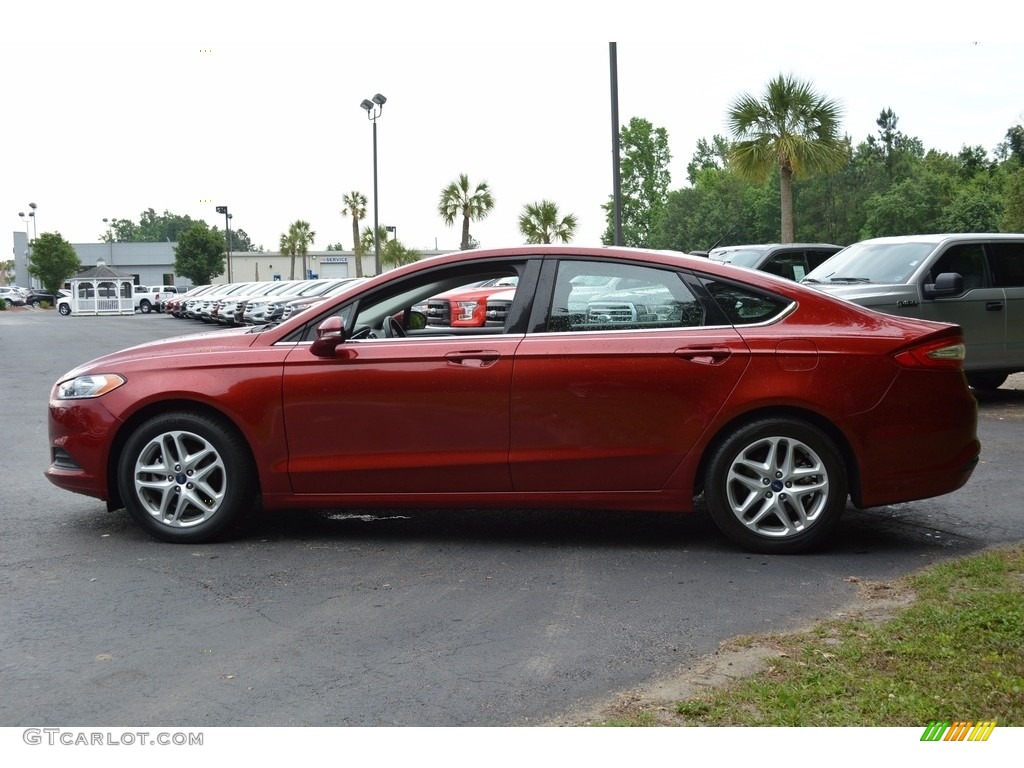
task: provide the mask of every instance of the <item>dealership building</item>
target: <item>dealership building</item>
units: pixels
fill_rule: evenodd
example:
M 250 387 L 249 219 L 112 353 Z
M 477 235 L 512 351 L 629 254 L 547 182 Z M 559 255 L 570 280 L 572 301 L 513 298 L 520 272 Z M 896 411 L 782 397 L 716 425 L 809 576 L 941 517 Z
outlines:
M 225 273 L 214 278 L 213 283 L 300 279 L 304 277 L 339 278 L 356 276 L 354 251 L 315 251 L 307 253 L 306 258 L 283 255 L 279 252 L 232 252 Z M 92 269 L 100 262 L 115 270 L 132 275 L 137 285 L 175 285 L 180 290 L 192 287 L 191 280 L 175 274 L 174 267 L 176 243 L 165 242 L 145 243 L 72 243 L 84 270 Z M 27 233 L 15 231 L 13 235 L 14 283 L 25 287 L 38 285 L 38 280 L 29 276 L 27 268 L 29 255 Z M 372 252 L 362 256 L 362 273 L 367 276 L 375 273 L 375 258 Z M 441 254 L 449 251 L 422 251 L 421 257 Z

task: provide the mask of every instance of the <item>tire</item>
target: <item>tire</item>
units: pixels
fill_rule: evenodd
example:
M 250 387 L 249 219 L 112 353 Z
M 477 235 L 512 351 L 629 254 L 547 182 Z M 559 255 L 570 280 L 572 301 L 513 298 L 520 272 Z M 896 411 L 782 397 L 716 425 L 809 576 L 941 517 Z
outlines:
M 144 314 L 149 314 L 152 309 L 151 303 L 147 300 L 142 300 L 140 303 L 140 311 Z
M 968 383 L 973 389 L 983 391 L 990 391 L 998 389 L 1006 380 L 1008 376 L 1007 374 L 998 372 L 975 372 L 966 374 Z
M 61 303 L 63 304 L 59 304 L 58 311 L 63 316 L 67 316 L 71 315 L 72 310 L 70 304 L 66 303 Z
M 725 536 L 745 549 L 766 554 L 790 554 L 811 550 L 825 542 L 837 526 L 846 504 L 848 483 L 846 467 L 836 446 L 822 431 L 805 422 L 789 419 L 764 419 L 742 426 L 724 436 L 713 451 L 705 479 L 705 498 L 709 514 Z
M 145 530 L 158 539 L 179 543 L 199 543 L 214 540 L 235 526 L 254 505 L 258 480 L 245 442 L 232 426 L 213 417 L 186 412 L 175 412 L 151 418 L 136 429 L 127 440 L 119 460 L 117 476 L 120 495 L 130 516 Z

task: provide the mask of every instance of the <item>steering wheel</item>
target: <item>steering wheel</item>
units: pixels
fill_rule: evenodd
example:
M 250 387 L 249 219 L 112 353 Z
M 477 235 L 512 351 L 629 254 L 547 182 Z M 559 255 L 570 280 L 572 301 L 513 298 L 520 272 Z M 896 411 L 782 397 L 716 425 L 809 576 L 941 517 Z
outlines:
M 371 330 L 373 330 L 368 326 L 364 326 L 353 333 L 349 338 L 351 340 L 355 340 L 367 338 L 372 336 Z
M 382 329 L 385 338 L 398 338 L 405 337 L 406 334 L 400 323 L 392 316 L 389 315 L 384 318 Z

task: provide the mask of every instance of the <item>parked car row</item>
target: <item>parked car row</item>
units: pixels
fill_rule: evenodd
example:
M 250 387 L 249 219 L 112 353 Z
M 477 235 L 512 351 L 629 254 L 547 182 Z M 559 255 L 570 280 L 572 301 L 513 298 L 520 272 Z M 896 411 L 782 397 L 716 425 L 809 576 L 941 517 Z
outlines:
M 69 291 L 62 290 L 55 294 L 39 287 L 28 289 L 17 286 L 0 286 L 0 302 L 8 307 L 15 306 L 30 306 L 34 307 L 44 304 L 54 307 L 60 299 L 69 295 Z
M 310 280 L 242 282 L 204 285 L 168 300 L 164 305 L 164 311 L 176 317 L 198 320 L 202 322 L 227 326 L 258 325 L 280 322 L 298 312 L 303 311 L 338 294 L 360 279 L 354 278 L 326 278 Z

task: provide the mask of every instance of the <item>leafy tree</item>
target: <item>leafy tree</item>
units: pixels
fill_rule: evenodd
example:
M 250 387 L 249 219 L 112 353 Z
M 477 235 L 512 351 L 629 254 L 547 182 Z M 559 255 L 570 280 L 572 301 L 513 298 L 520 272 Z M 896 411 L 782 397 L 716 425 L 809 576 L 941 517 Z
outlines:
M 341 211 L 341 215 L 350 215 L 352 219 L 352 232 L 355 256 L 356 277 L 363 277 L 362 258 L 365 252 L 359 238 L 359 222 L 366 217 L 367 209 L 367 197 L 358 191 L 353 191 L 343 196 L 344 207 Z
M 8 285 L 13 282 L 16 269 L 16 265 L 14 260 L 7 260 L 3 261 L 0 261 L 0 284 Z
M 666 129 L 656 127 L 645 119 L 633 117 L 629 124 L 620 129 L 620 152 L 621 216 L 623 244 L 632 247 L 645 247 L 650 244 L 651 236 L 662 214 L 671 178 L 668 166 L 671 160 Z M 602 205 L 606 213 L 607 225 L 601 240 L 606 244 L 614 243 L 614 199 Z
M 687 166 L 687 177 L 691 184 L 696 184 L 699 171 L 710 169 L 722 170 L 726 167 L 729 148 L 728 139 L 716 134 L 710 144 L 703 138 L 699 139 L 696 151 L 691 161 Z
M 1007 181 L 1004 199 L 1004 212 L 1002 222 L 1002 231 L 1009 232 L 1024 232 L 1024 168 L 1020 168 L 1013 173 Z
M 976 184 L 961 189 L 944 209 L 939 222 L 939 230 L 946 232 L 998 232 L 1003 213 L 1003 205 L 1000 197 L 984 185 Z
M 229 228 L 231 248 L 233 253 L 248 252 L 262 252 L 264 247 L 253 244 L 249 235 L 242 229 L 235 230 Z
M 68 278 L 80 271 L 82 267 L 74 248 L 57 232 L 41 234 L 33 240 L 31 246 L 31 257 L 28 267 L 28 272 L 39 279 L 45 289 L 55 295 Z
M 174 266 L 176 274 L 186 277 L 197 285 L 209 284 L 213 278 L 224 273 L 226 258 L 226 241 L 222 233 L 209 227 L 205 222 L 195 222 L 179 235 L 177 241 Z
M 197 221 L 186 215 L 173 214 L 166 210 L 158 215 L 152 207 L 141 213 L 138 223 L 125 219 L 110 219 L 108 230 L 99 237 L 104 242 L 137 243 L 144 242 L 177 242 L 183 232 L 190 228 Z M 243 229 L 229 229 L 232 252 L 258 252 L 263 250 L 262 246 L 255 246 L 248 235 Z
M 536 243 L 549 244 L 553 242 L 569 243 L 574 235 L 578 224 L 577 219 L 572 213 L 560 218 L 557 206 L 554 202 L 547 200 L 542 200 L 531 204 L 525 204 L 519 218 L 519 229 L 526 239 L 526 243 Z
M 340 241 L 336 243 L 328 244 L 324 249 L 329 252 L 335 252 L 344 251 L 345 249 L 342 243 Z
M 460 248 L 468 251 L 471 246 L 469 226 L 471 221 L 479 221 L 487 217 L 494 207 L 495 201 L 487 181 L 483 181 L 471 190 L 470 180 L 466 174 L 460 174 L 457 180 L 451 182 L 442 190 L 437 209 L 440 216 L 447 225 L 452 226 L 458 217 L 462 216 L 462 234 Z
M 1018 167 L 1024 166 L 1024 126 L 1019 124 L 1008 129 L 1005 137 L 1005 141 L 999 144 L 996 149 L 996 156 L 1005 160 L 1010 160 L 1016 163 Z
M 810 84 L 788 76 L 780 76 L 768 83 L 763 102 L 748 94 L 742 94 L 730 107 L 727 119 L 735 140 L 730 153 L 730 162 L 737 172 L 755 182 L 763 181 L 777 168 L 780 176 L 781 241 L 786 243 L 794 241 L 793 179 L 839 169 L 847 161 L 847 151 L 839 133 L 840 105 L 815 93 Z

